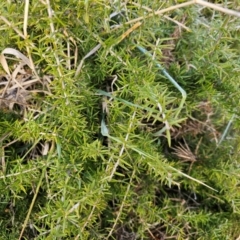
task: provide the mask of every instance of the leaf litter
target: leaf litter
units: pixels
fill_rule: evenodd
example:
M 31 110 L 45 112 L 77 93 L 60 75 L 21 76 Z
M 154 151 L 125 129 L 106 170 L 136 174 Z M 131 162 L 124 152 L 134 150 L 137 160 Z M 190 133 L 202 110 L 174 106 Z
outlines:
M 50 94 L 49 84 L 51 81 L 51 76 L 44 76 L 41 78 L 36 74 L 34 68 L 31 64 L 30 59 L 16 49 L 11 48 L 7 48 L 2 51 L 0 58 L 0 62 L 6 74 L 0 74 L 0 109 L 14 111 L 16 110 L 15 105 L 18 105 L 17 109 L 20 110 L 21 115 L 28 110 L 34 111 L 34 109 L 37 110 L 36 102 L 34 101 L 34 97 L 37 93 Z M 8 60 L 16 61 L 17 62 L 9 67 Z M 4 54 L 12 55 L 16 58 L 10 58 Z

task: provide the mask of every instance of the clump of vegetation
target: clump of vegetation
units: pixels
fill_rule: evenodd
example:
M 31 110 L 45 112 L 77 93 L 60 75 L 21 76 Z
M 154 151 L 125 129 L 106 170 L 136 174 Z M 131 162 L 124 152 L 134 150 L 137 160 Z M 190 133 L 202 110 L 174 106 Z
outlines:
M 238 52 L 240 15 L 237 1 L 215 1 L 211 3 L 200 0 L 186 2 L 178 1 L 137 1 L 124 2 L 118 1 L 56 1 L 42 0 L 38 1 L 4 1 L 0 2 L 1 40 L 0 115 L 1 160 L 0 169 L 1 203 L 0 232 L 3 239 L 217 239 L 239 239 L 240 235 L 239 146 L 239 56 Z

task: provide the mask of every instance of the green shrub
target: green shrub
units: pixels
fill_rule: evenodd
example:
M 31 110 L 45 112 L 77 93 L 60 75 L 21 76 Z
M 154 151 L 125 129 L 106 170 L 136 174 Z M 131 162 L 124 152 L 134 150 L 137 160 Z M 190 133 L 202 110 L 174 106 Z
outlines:
M 54 1 L 31 1 L 28 7 L 28 1 L 3 1 L 0 6 L 2 56 L 0 132 L 1 136 L 1 165 L 0 184 L 1 190 L 0 225 L 1 239 L 214 239 L 238 239 L 240 234 L 239 219 L 240 210 L 239 171 L 239 102 L 238 98 L 240 81 L 238 48 L 239 44 L 239 13 L 232 17 L 226 9 L 216 9 L 218 2 L 213 2 L 209 9 L 204 1 L 162 1 L 134 1 L 126 3 L 118 1 Z M 239 9 L 237 2 L 219 1 L 228 9 Z M 19 52 L 23 53 L 23 67 L 15 57 L 19 57 Z

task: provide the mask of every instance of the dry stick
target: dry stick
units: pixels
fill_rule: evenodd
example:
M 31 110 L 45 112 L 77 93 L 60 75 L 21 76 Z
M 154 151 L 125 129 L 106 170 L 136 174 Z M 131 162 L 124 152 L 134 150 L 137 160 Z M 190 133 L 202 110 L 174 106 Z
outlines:
M 80 232 L 84 232 L 83 231 L 86 227 L 90 220 L 95 210 L 96 206 L 100 200 L 99 198 L 96 203 L 92 208 L 91 212 L 88 217 L 86 221 L 80 231 Z
M 50 26 L 51 32 L 53 36 L 54 41 L 55 39 L 55 30 L 53 22 L 53 11 L 51 7 L 50 2 L 49 0 L 46 0 L 48 14 L 50 21 Z M 57 63 L 57 70 L 60 77 L 64 76 L 63 75 L 60 69 L 60 64 L 61 66 L 58 54 L 57 55 L 56 50 L 57 49 L 53 49 L 53 53 L 56 61 Z M 67 95 L 64 90 L 64 96 L 66 99 L 66 104 L 70 103 L 69 102 L 67 96 Z M 65 89 L 65 85 L 62 79 L 62 88 Z M 55 48 L 57 48 L 57 46 L 55 42 L 54 44 Z
M 25 0 L 24 16 L 23 31 L 23 33 L 26 40 L 27 37 L 27 31 L 28 19 L 29 5 L 29 0 Z
M 140 26 L 142 24 L 139 21 L 152 17 L 156 15 L 160 15 L 167 12 L 184 7 L 191 5 L 196 4 L 196 3 L 222 12 L 239 17 L 240 17 L 240 12 L 239 12 L 232 10 L 227 9 L 217 5 L 200 0 L 193 0 L 188 2 L 179 4 L 168 8 L 156 11 L 148 15 L 149 16 L 140 17 L 133 19 L 125 23 L 120 25 L 113 29 L 114 30 L 115 30 L 123 26 L 124 25 L 138 22 L 140 23 L 136 25 L 136 28 Z M 81 61 L 76 71 L 75 77 L 76 76 L 80 73 L 83 63 L 83 61 L 97 51 L 101 47 L 101 43 L 100 43 L 89 52 Z M 123 35 L 120 37 L 120 41 L 125 38 L 123 33 Z M 130 27 L 130 32 L 132 31 Z M 174 21 L 172 18 L 171 21 Z M 175 23 L 179 24 L 178 22 Z M 184 28 L 186 28 L 185 25 Z M 189 30 L 189 28 L 186 29 Z
M 37 188 L 31 203 L 29 210 L 24 222 L 20 235 L 18 240 L 21 240 L 26 227 L 31 213 L 37 197 L 42 181 L 45 174 L 45 170 L 46 168 L 42 170 L 42 173 L 40 179 L 38 183 Z
M 204 0 L 191 0 L 191 1 L 184 3 L 179 4 L 174 6 L 156 11 L 152 13 L 147 16 L 144 16 L 133 19 L 115 28 L 114 30 L 119 28 L 123 26 L 124 25 L 133 23 L 139 21 L 158 15 L 171 11 L 191 5 L 196 4 L 198 4 L 204 6 L 209 7 L 216 10 L 220 11 L 227 14 L 235 16 L 240 17 L 240 12 L 239 12 L 225 8 L 215 4 L 203 1 Z
M 126 191 L 122 202 L 116 218 L 112 227 L 106 239 L 109 239 L 116 227 L 118 221 L 123 210 L 124 204 L 128 195 L 131 185 L 133 178 L 135 174 L 135 169 L 134 169 L 131 176 L 128 186 Z
M 78 65 L 77 69 L 75 73 L 75 77 L 79 74 L 81 70 L 85 59 L 86 59 L 92 55 L 99 50 L 102 46 L 102 44 L 100 43 L 96 46 L 89 52 L 83 57 L 79 65 Z M 124 39 L 132 32 L 140 26 L 141 26 L 142 23 L 140 22 L 138 22 L 136 23 L 124 33 L 119 37 L 116 43 L 113 44 L 116 45 L 118 44 Z M 120 60 L 121 62 L 123 61 L 121 60 Z
M 28 104 L 21 103 L 17 101 L 13 100 L 0 97 L 0 100 L 6 101 L 12 103 L 14 103 L 25 106 L 30 106 L 32 105 Z
M 25 0 L 24 17 L 23 29 L 24 39 L 27 39 L 28 37 L 27 31 L 28 21 L 29 5 L 29 0 Z M 26 48 L 30 62 L 30 67 L 34 73 L 37 78 L 40 79 L 35 69 L 35 68 L 31 55 L 30 50 L 28 45 L 26 45 Z
M 154 17 L 152 16 L 163 14 L 163 13 L 171 11 L 177 9 L 187 6 L 191 5 L 196 3 L 196 0 L 194 0 L 184 3 L 169 7 L 169 8 L 164 9 L 157 11 L 154 12 L 146 16 L 139 17 L 131 20 L 123 24 L 118 26 L 117 28 L 118 28 L 124 25 L 133 23 L 139 21 L 143 20 L 147 18 Z
M 185 25 L 178 21 L 165 15 L 163 15 L 163 17 L 170 21 L 174 22 L 175 24 L 181 27 L 190 32 L 191 30 L 191 29 L 185 26 Z M 131 5 L 132 4 L 143 9 L 147 10 L 149 12 L 153 12 L 155 11 L 150 8 L 145 6 L 143 6 L 137 3 L 133 3 L 132 1 Z
M 66 29 L 64 29 L 63 32 L 66 37 L 67 37 L 68 41 L 69 49 L 68 48 L 69 52 L 68 55 L 69 59 L 69 63 L 70 69 L 71 71 L 70 60 L 70 42 L 72 42 L 75 47 L 74 56 L 74 68 L 76 68 L 78 55 L 78 48 L 76 42 L 73 38 L 74 37 L 69 36 L 69 35 Z
M 85 59 L 86 59 L 92 55 L 100 49 L 102 45 L 100 42 L 97 46 L 96 46 L 89 52 L 83 57 L 80 63 L 77 68 L 75 75 L 75 77 L 80 73 L 81 69 Z
M 70 43 L 68 39 L 67 44 L 67 55 L 68 59 L 67 60 L 67 65 L 66 63 L 68 70 L 71 70 L 71 58 Z
M 0 15 L 0 19 L 4 22 L 11 28 L 21 37 L 24 39 L 25 39 L 25 37 L 23 33 L 17 28 L 13 26 L 14 25 L 10 23 L 5 17 L 1 16 Z
M 125 144 L 123 144 L 121 150 L 120 150 L 118 159 L 113 168 L 110 176 L 109 177 L 109 182 L 112 179 L 120 163 L 120 159 L 124 152 L 126 147 Z M 131 129 L 133 125 L 133 121 L 134 121 L 136 115 L 136 111 L 135 110 L 130 120 L 130 123 L 128 129 L 128 133 L 127 133 L 125 138 L 124 141 L 126 143 L 128 141 Z M 107 166 L 106 173 L 108 169 L 108 168 Z
M 3 179 L 16 176 L 23 174 L 25 174 L 36 170 L 42 166 L 38 166 L 40 167 L 37 167 L 27 170 L 24 171 L 11 174 L 0 176 L 0 179 Z M 4 147 L 6 147 L 5 145 Z
M 46 0 L 46 2 L 48 14 L 50 21 L 50 26 L 51 32 L 53 36 L 54 40 L 55 38 L 55 30 L 53 22 L 53 11 L 51 7 L 50 2 L 49 0 Z M 60 78 L 62 75 L 62 74 L 59 67 L 60 65 L 60 61 L 58 56 L 55 50 L 53 52 L 55 59 L 57 63 L 57 68 Z M 63 86 L 64 88 L 66 87 L 64 86 Z
M 224 13 L 238 17 L 240 17 L 240 12 L 228 9 L 220 6 L 216 4 L 211 3 L 201 0 L 196 0 L 196 2 L 197 4 L 211 8 Z
M 121 150 L 120 150 L 118 159 L 113 168 L 111 172 L 111 174 L 108 178 L 108 182 L 109 180 L 110 182 L 113 177 L 119 164 L 120 164 L 120 159 L 124 152 L 125 148 L 125 144 L 123 144 Z M 94 206 L 93 206 L 90 214 L 87 219 L 87 221 L 86 221 L 81 229 L 81 232 L 83 232 L 83 231 L 87 225 L 93 214 L 97 204 L 100 201 L 98 200 Z M 129 134 L 133 124 L 134 119 L 135 119 L 136 112 L 135 110 L 131 118 L 131 121 L 128 128 L 128 132 L 125 138 L 125 142 L 127 142 L 129 137 Z M 106 173 L 107 172 L 109 168 L 109 164 L 106 169 Z M 110 161 L 109 162 L 110 164 Z
M 27 39 L 27 30 L 28 14 L 29 4 L 29 0 L 26 0 L 24 15 L 24 24 L 23 29 L 24 33 L 23 33 L 17 28 L 13 26 L 14 25 L 5 18 L 6 17 L 0 16 L 0 19 L 4 22 L 18 34 L 21 38 L 26 39 Z M 30 67 L 33 71 L 36 76 L 38 76 L 35 69 L 32 58 L 31 57 L 30 51 L 28 46 L 26 46 L 26 49 L 28 53 L 30 61 Z
M 118 44 L 124 39 L 132 32 L 140 26 L 141 26 L 142 22 L 138 22 L 136 23 L 132 26 L 132 27 L 122 34 L 116 44 Z

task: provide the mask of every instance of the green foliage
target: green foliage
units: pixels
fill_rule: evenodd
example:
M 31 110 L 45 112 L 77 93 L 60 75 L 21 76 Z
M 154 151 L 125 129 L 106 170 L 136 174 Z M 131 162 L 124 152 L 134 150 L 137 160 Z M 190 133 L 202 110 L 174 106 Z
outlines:
M 0 174 L 1 203 L 0 208 L 0 225 L 1 239 L 217 239 L 238 239 L 240 234 L 239 148 L 239 50 L 239 19 L 199 5 L 193 5 L 169 11 L 163 15 L 150 13 L 174 6 L 183 1 L 136 1 L 126 4 L 119 1 L 92 0 L 88 1 L 63 0 L 49 1 L 30 1 L 28 14 L 24 13 L 27 1 L 4 1 L 0 3 L 1 38 L 0 49 L 15 48 L 33 60 L 35 70 L 30 71 L 32 75 L 39 78 L 41 83 L 30 87 L 34 94 L 26 107 L 12 108 L 1 107 L 0 120 L 0 151 L 1 155 Z M 188 94 L 184 107 L 181 93 L 163 73 L 156 63 L 160 63 Z M 221 136 L 234 113 L 233 123 L 221 143 Z M 136 46 L 142 46 L 151 53 L 154 59 L 143 54 Z M 237 9 L 237 1 L 232 1 L 227 7 Z M 24 35 L 24 23 L 27 23 L 27 36 Z M 10 64 L 11 72 L 15 69 L 14 64 Z M 14 59 L 10 59 L 10 63 L 15 63 Z

